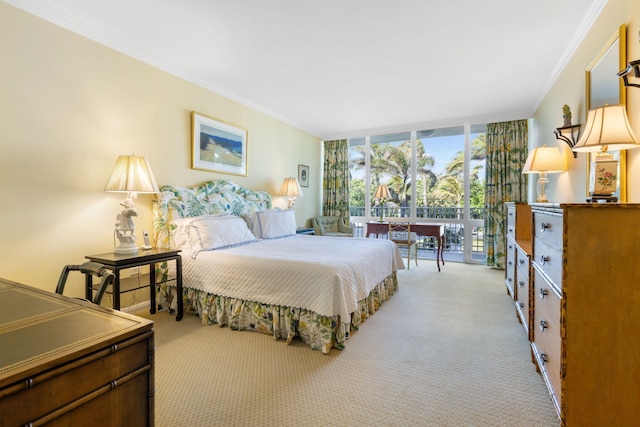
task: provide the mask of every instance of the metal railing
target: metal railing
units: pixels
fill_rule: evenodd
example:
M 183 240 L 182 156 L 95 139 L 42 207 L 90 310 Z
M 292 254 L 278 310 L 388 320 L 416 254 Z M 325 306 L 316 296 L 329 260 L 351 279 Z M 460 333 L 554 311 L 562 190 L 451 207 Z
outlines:
M 464 209 L 460 207 L 436 207 L 430 206 L 428 207 L 416 207 L 416 214 L 417 218 L 448 219 L 453 219 L 464 220 Z M 371 217 L 380 217 L 381 209 L 384 217 L 397 218 L 410 217 L 410 207 L 371 207 Z M 365 217 L 365 206 L 350 206 L 350 215 L 353 217 Z M 484 208 L 478 208 L 474 207 L 470 209 L 470 219 L 484 219 Z

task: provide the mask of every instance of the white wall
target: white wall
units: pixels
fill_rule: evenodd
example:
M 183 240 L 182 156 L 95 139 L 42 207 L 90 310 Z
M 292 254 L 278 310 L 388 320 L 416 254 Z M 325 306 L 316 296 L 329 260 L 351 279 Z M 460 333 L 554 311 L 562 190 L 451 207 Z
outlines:
M 0 199 L 2 203 L 1 223 L 4 227 L 0 241 L 0 277 L 52 290 L 63 265 L 83 262 L 85 255 L 111 251 L 114 220 L 124 195 L 103 192 L 104 186 L 118 155 L 135 153 L 148 159 L 159 185 L 168 184 L 190 186 L 212 179 L 226 178 L 246 187 L 275 194 L 286 176 L 297 176 L 298 163 L 310 166 L 310 185 L 295 205 L 298 226 L 304 226 L 309 218 L 320 214 L 320 139 L 261 113 L 173 76 L 0 2 Z M 192 110 L 248 129 L 248 177 L 191 170 L 191 114 Z M 152 229 L 151 195 L 140 195 L 137 201 L 139 213 L 136 223 L 140 245 L 142 229 Z M 82 296 L 81 280 L 71 284 L 71 292 Z M 285 207 L 287 199 L 274 197 L 274 204 Z

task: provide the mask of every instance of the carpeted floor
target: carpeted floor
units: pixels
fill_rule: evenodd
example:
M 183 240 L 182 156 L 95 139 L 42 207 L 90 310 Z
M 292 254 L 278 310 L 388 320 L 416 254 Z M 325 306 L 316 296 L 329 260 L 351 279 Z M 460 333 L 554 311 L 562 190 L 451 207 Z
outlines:
M 234 331 L 216 326 L 201 326 L 198 318 L 187 314 L 180 323 L 166 312 L 154 314 L 138 313 L 155 321 L 156 341 L 156 425 L 162 427 L 195 426 L 542 426 L 558 426 L 559 422 L 544 384 L 531 361 L 529 345 L 504 286 L 504 273 L 481 266 L 448 262 L 439 274 L 433 262 L 421 261 L 419 267 L 399 272 L 400 290 L 347 341 L 347 349 L 325 355 L 296 340 L 290 346 L 259 333 Z

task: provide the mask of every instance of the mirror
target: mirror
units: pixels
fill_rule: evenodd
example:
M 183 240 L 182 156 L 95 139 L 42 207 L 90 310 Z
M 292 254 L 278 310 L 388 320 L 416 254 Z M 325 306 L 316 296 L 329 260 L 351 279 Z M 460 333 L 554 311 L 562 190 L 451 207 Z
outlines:
M 622 79 L 617 76 L 617 72 L 627 67 L 626 52 L 626 26 L 624 23 L 613 36 L 586 70 L 586 111 L 608 104 L 626 104 L 626 89 Z M 627 198 L 626 189 L 626 150 L 612 152 L 619 161 L 617 190 L 614 194 L 622 202 L 626 202 Z M 595 153 L 589 153 L 587 160 L 587 196 L 589 193 L 590 164 Z

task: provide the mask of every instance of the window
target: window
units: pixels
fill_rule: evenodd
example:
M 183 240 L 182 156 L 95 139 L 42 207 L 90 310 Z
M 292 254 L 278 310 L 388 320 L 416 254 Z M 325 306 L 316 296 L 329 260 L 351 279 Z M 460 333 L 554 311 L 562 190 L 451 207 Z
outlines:
M 350 207 L 351 221 L 357 227 L 365 222 L 385 218 L 403 217 L 413 221 L 445 224 L 445 258 L 463 260 L 467 262 L 484 262 L 482 237 L 484 213 L 484 198 L 485 142 L 486 124 L 436 129 L 430 129 L 350 139 L 351 201 Z M 435 256 L 433 239 L 425 238 L 421 243 L 421 256 L 427 258 Z M 390 199 L 375 199 L 374 194 L 379 184 L 387 184 L 391 195 Z

